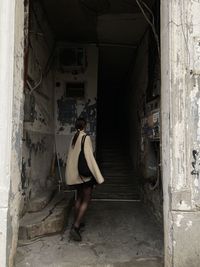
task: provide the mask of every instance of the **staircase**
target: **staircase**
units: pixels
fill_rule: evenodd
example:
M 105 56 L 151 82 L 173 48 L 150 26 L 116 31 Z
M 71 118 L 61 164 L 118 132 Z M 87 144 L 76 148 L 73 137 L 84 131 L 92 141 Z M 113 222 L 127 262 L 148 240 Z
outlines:
M 99 146 L 97 160 L 101 171 L 105 179 L 105 182 L 94 190 L 93 198 L 99 200 L 123 200 L 121 201 L 130 200 L 139 200 L 139 194 L 138 183 L 137 178 L 134 173 L 130 157 L 128 151 L 128 147 L 123 140 L 120 139 L 120 136 L 109 136 L 105 138 L 101 138 L 101 145 Z

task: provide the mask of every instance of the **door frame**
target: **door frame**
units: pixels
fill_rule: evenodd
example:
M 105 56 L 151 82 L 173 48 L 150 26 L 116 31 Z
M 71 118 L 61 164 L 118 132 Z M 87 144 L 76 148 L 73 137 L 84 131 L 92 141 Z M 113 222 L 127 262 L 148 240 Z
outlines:
M 4 178 L 0 180 L 0 256 L 0 265 L 4 267 L 13 265 L 13 257 L 16 251 L 19 221 L 18 216 L 20 200 L 21 166 L 21 155 L 23 124 L 23 93 L 24 81 L 23 81 L 24 63 L 24 1 L 12 0 L 0 0 L 0 87 L 1 91 L 0 106 L 0 164 L 0 175 Z M 176 42 L 181 43 L 185 43 L 184 36 L 176 35 L 175 30 L 178 25 L 171 23 L 179 12 L 179 8 L 183 6 L 184 12 L 189 13 L 189 11 L 183 2 L 171 0 L 161 0 L 161 79 L 162 83 L 161 88 L 161 107 L 162 151 L 162 168 L 163 190 L 164 203 L 163 207 L 164 221 L 164 241 L 165 267 L 173 267 L 176 250 L 174 248 L 173 232 L 175 207 L 173 210 L 173 199 L 174 193 L 172 184 L 177 184 L 176 180 L 178 176 L 174 172 L 177 162 L 173 160 L 174 150 L 181 142 L 174 137 L 176 133 L 174 128 L 176 121 L 176 117 L 171 118 L 176 115 L 177 109 L 176 102 L 172 102 L 173 96 L 171 89 L 178 90 L 173 84 L 172 77 L 177 70 L 177 66 L 173 61 L 174 54 L 178 49 Z M 177 129 L 186 133 L 185 124 L 184 124 Z M 183 75 L 179 73 L 179 78 L 185 79 Z M 189 141 L 184 139 L 184 145 L 187 145 Z M 184 152 L 188 153 L 187 148 Z M 187 1 L 192 3 L 192 0 Z M 180 242 L 180 240 L 175 241 Z

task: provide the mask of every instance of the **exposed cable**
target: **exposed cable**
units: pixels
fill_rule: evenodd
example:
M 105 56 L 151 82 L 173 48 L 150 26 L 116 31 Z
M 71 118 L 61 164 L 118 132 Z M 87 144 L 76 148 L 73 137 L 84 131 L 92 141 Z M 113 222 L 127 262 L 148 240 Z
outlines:
M 34 57 L 39 69 L 40 73 L 40 77 L 38 81 L 38 82 L 35 83 L 34 87 L 32 87 L 32 86 L 28 80 L 28 78 L 26 82 L 30 90 L 30 94 L 32 94 L 33 91 L 39 87 L 42 82 L 43 78 L 42 68 L 38 59 L 35 53 L 32 45 L 30 39 L 29 40 L 29 45 L 32 50 L 33 54 Z
M 146 20 L 149 24 L 150 25 L 154 35 L 156 41 L 157 47 L 159 57 L 160 59 L 160 46 L 158 34 L 156 32 L 154 21 L 154 17 L 153 13 L 149 7 L 148 7 L 146 3 L 145 3 L 141 0 L 136 0 L 136 2 L 138 5 L 138 6 L 140 9 Z M 153 22 L 151 22 L 151 21 L 147 15 L 143 7 L 142 6 L 142 5 L 147 9 L 152 16 L 152 18 Z
M 33 91 L 39 87 L 42 82 L 42 78 L 43 78 L 42 72 L 41 71 L 40 79 L 33 88 L 28 80 L 26 82 L 30 90 L 29 94 L 30 93 L 31 95 Z
M 43 33 L 43 36 L 46 43 L 47 47 L 49 47 L 49 40 L 46 39 L 45 31 L 44 30 L 37 15 L 37 13 L 35 9 L 34 4 L 31 4 L 30 8 L 35 18 L 37 24 L 40 29 L 41 33 Z
M 157 174 L 157 178 L 155 184 L 153 185 L 149 183 L 149 188 L 152 192 L 153 191 L 159 186 L 159 182 L 160 178 Z
M 148 10 L 152 17 L 152 24 L 155 25 L 155 21 L 153 12 L 152 11 L 146 3 L 141 0 L 140 0 L 142 3 L 146 8 Z
M 41 32 L 39 32 L 29 31 L 29 33 L 37 36 L 44 37 L 44 34 Z

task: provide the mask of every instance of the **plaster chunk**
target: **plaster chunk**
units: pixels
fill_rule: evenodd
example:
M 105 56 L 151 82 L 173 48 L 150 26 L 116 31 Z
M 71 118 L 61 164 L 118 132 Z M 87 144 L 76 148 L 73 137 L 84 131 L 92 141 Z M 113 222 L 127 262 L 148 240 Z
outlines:
M 182 210 L 189 210 L 190 208 L 190 207 L 185 201 L 181 201 L 181 203 L 177 206 Z
M 199 182 L 197 178 L 194 180 L 194 184 L 197 188 L 199 186 Z
M 184 217 L 183 215 L 179 214 L 177 215 L 177 219 L 175 223 L 176 223 L 177 227 L 181 227 L 181 222 Z
M 186 227 L 185 231 L 189 231 L 187 230 L 192 227 L 192 221 L 190 221 L 186 223 L 187 227 Z

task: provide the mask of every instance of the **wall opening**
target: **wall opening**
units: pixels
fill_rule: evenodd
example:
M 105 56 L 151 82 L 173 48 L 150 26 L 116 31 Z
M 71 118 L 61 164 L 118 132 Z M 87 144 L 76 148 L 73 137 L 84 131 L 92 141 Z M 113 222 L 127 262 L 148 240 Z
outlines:
M 160 69 L 160 47 L 159 43 L 160 21 L 160 2 L 156 0 L 152 8 L 152 15 L 154 19 L 154 27 L 152 28 L 141 30 L 141 36 L 137 45 L 128 46 L 120 43 L 112 45 L 104 45 L 99 47 L 98 91 L 97 142 L 97 155 L 103 167 L 105 163 L 103 159 L 105 154 L 113 158 L 113 165 L 109 165 L 108 170 L 105 167 L 105 175 L 110 175 L 110 168 L 113 168 L 113 173 L 120 178 L 120 170 L 122 174 L 121 180 L 121 188 L 125 188 L 125 184 L 130 182 L 123 178 L 123 172 L 131 167 L 130 177 L 137 188 L 138 194 L 131 195 L 129 191 L 130 187 L 118 196 L 123 198 L 142 199 L 150 207 L 158 221 L 162 224 L 162 206 L 163 200 L 160 157 L 160 136 L 161 132 L 160 123 L 160 92 L 161 88 Z M 111 197 L 112 193 L 112 189 L 107 191 L 107 196 Z M 116 174 L 116 166 L 121 164 L 121 170 L 119 167 Z M 114 187 L 114 180 L 112 177 L 113 185 Z M 127 164 L 123 165 L 124 160 Z M 134 32 L 134 29 L 129 31 Z
M 103 228 L 105 218 L 118 229 L 123 223 L 123 217 L 131 213 L 133 218 L 136 214 L 142 220 L 147 220 L 146 211 L 150 209 L 157 222 L 152 219 L 150 228 L 154 231 L 156 240 L 152 239 L 151 235 L 144 226 L 137 232 L 143 232 L 145 236 L 131 236 L 137 241 L 126 246 L 127 255 L 131 256 L 130 247 L 134 246 L 134 257 L 145 255 L 146 257 L 153 256 L 160 258 L 162 263 L 162 248 L 163 244 L 162 231 L 162 184 L 160 164 L 160 70 L 159 40 L 160 22 L 160 1 L 125 1 L 121 0 L 111 1 L 63 1 L 56 5 L 54 1 L 44 0 L 30 1 L 29 16 L 27 27 L 29 32 L 26 64 L 24 118 L 22 173 L 21 177 L 22 187 L 22 196 L 20 212 L 19 245 L 23 245 L 24 240 L 29 240 L 52 233 L 63 232 L 63 227 L 67 227 L 66 216 L 71 197 L 75 194 L 65 186 L 65 172 L 67 152 L 71 139 L 75 131 L 74 125 L 77 117 L 85 117 L 87 121 L 87 133 L 91 136 L 96 156 L 101 169 L 106 179 L 105 183 L 94 191 L 92 205 L 102 212 L 101 223 Z M 116 209 L 115 203 L 120 203 L 121 211 L 120 219 L 111 213 Z M 36 229 L 32 226 L 31 219 L 42 217 L 41 222 Z M 89 218 L 97 218 L 98 214 L 93 208 Z M 132 227 L 130 223 L 125 226 L 124 231 L 128 232 Z M 145 242 L 146 237 L 150 243 L 141 248 L 141 242 Z

